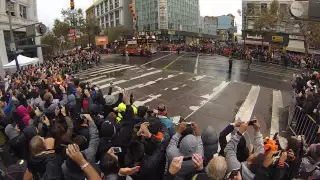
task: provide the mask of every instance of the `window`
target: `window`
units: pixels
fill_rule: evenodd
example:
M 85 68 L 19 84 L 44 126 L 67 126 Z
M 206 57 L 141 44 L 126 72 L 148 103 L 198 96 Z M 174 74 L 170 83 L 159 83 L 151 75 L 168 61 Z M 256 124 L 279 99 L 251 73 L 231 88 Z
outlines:
M 26 20 L 27 16 L 27 7 L 23 5 L 19 5 L 20 15 L 21 18 L 25 18 Z
M 96 8 L 97 16 L 101 15 L 100 14 L 100 10 L 99 7 L 101 6 L 97 6 Z
M 116 21 L 116 26 L 120 26 L 120 20 L 118 18 Z
M 110 15 L 110 21 L 114 21 L 114 14 L 112 12 Z
M 110 8 L 109 9 L 110 11 L 113 10 L 113 4 L 111 0 L 110 3 Z
M 247 10 L 249 15 L 253 15 L 254 13 L 254 4 L 252 3 L 248 3 L 247 6 Z
M 116 19 L 119 18 L 119 11 L 115 11 L 115 17 Z
M 284 15 L 287 15 L 288 13 L 288 5 L 286 4 L 280 4 L 280 13 Z
M 106 23 L 110 22 L 109 21 L 109 16 L 107 15 L 106 14 L 105 19 Z
M 105 12 L 108 12 L 108 1 L 109 0 L 105 1 Z
M 119 0 L 115 0 L 115 8 L 118 8 L 119 6 Z
M 261 13 L 266 13 L 267 11 L 267 4 L 266 3 L 262 3 L 261 6 Z
M 15 16 L 15 3 L 12 3 L 11 6 L 11 8 L 10 8 L 12 12 L 11 15 L 14 16 Z M 7 1 L 5 1 L 6 3 L 6 8 L 7 6 Z
M 101 26 L 105 25 L 104 24 L 104 17 L 102 17 L 101 20 Z
M 101 3 L 100 6 L 101 11 L 101 15 L 105 14 L 104 13 L 103 3 Z

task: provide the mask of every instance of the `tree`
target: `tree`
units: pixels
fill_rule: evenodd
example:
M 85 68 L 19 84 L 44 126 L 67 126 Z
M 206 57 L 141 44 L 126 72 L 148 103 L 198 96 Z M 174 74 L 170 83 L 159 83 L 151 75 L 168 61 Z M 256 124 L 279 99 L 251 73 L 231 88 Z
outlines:
M 68 26 L 79 28 L 77 27 L 82 27 L 85 23 L 85 18 L 84 20 L 83 12 L 81 8 L 78 9 L 73 10 L 69 9 L 62 9 L 61 13 L 62 15 L 63 22 L 64 22 L 70 25 Z
M 283 12 L 280 11 L 280 6 L 278 0 L 273 0 L 273 1 L 271 4 L 269 9 L 266 7 L 265 9 L 261 9 L 261 11 L 259 17 L 255 19 L 254 24 L 254 28 L 257 32 L 259 34 L 262 36 L 262 48 L 263 50 L 263 45 L 264 39 L 267 34 L 271 32 L 276 32 L 278 27 L 280 27 L 280 25 L 283 19 Z
M 45 49 L 46 52 L 49 53 L 55 52 L 59 46 L 58 40 L 54 34 L 51 30 L 48 30 L 46 34 L 45 35 L 41 37 L 41 44 L 44 44 L 52 46 L 50 47 Z
M 86 20 L 84 26 L 82 28 L 81 32 L 87 36 L 80 41 L 84 41 L 88 42 L 84 44 L 91 44 L 92 40 L 94 40 L 96 34 L 97 36 L 101 31 L 97 18 L 96 18 L 93 16 L 89 16 L 85 18 L 87 19 Z
M 125 38 L 126 36 L 130 35 L 130 34 L 129 30 L 126 29 L 122 26 L 119 26 L 115 27 L 110 27 L 104 30 L 105 34 L 109 35 L 108 36 L 109 43 L 110 42 L 112 42 L 116 40 L 121 40 Z
M 301 20 L 297 20 L 297 24 L 299 25 L 300 31 L 301 34 L 304 40 L 305 51 L 305 55 L 308 55 L 309 53 L 309 49 L 310 45 L 314 45 L 318 43 L 320 43 L 320 35 L 319 31 L 320 27 L 320 23 L 318 22 L 307 21 Z
M 69 24 L 66 23 L 59 20 L 60 19 L 55 19 L 53 29 L 52 28 L 53 33 L 60 45 L 59 44 L 59 49 L 62 50 L 68 49 L 70 47 L 69 36 L 70 27 Z

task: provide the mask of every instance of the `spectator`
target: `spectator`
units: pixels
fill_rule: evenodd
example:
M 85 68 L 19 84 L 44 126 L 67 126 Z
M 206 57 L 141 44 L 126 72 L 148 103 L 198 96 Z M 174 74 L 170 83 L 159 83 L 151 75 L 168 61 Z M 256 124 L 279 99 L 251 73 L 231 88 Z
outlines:
M 263 163 L 265 159 L 263 142 L 263 138 L 261 133 L 260 132 L 260 126 L 257 120 L 254 124 L 253 127 L 255 132 L 254 133 L 254 146 L 255 152 L 249 156 L 248 160 L 245 162 L 240 163 L 237 158 L 236 154 L 237 146 L 241 137 L 242 137 L 243 133 L 245 133 L 248 127 L 248 123 L 241 123 L 239 130 L 236 134 L 232 136 L 225 149 L 225 156 L 227 161 L 228 167 L 228 171 L 226 172 L 230 172 L 235 169 L 241 169 L 241 175 L 244 180 L 250 180 L 254 179 L 255 175 L 262 166 Z
M 167 109 L 165 105 L 161 104 L 160 104 L 157 109 L 158 111 L 158 116 L 162 123 L 165 124 L 165 125 L 169 132 L 170 138 L 174 135 L 175 131 L 173 122 L 171 121 L 173 120 L 171 120 L 166 117 L 167 115 Z
M 213 155 L 217 153 L 218 151 L 218 139 L 217 135 L 215 131 L 212 127 L 213 126 L 208 126 L 204 131 L 201 136 L 202 142 L 203 140 L 204 156 L 204 165 L 205 167 L 208 163 L 213 157 Z
M 21 132 L 19 127 L 14 121 L 14 123 L 7 125 L 5 129 L 5 133 L 9 139 L 8 142 L 7 142 L 10 148 L 13 152 L 15 156 L 19 159 L 26 159 L 27 157 L 28 151 L 25 149 L 28 149 L 28 143 L 24 133 Z
M 194 123 L 191 124 L 191 128 L 193 129 L 194 135 L 190 134 L 182 138 L 180 144 L 179 148 L 178 149 L 178 145 L 181 135 L 181 133 L 185 130 L 188 125 L 186 122 L 181 122 L 176 133 L 172 138 L 167 148 L 167 153 L 168 163 L 172 163 L 170 162 L 174 159 L 173 158 L 181 156 L 188 157 L 192 157 L 193 154 L 198 154 L 202 156 L 202 158 L 204 154 L 203 149 L 203 145 L 200 134 L 198 125 Z M 177 173 L 177 179 L 183 179 L 189 175 L 193 174 L 197 171 L 196 170 L 193 165 L 193 162 L 189 160 L 190 161 L 184 161 L 182 164 L 181 170 Z

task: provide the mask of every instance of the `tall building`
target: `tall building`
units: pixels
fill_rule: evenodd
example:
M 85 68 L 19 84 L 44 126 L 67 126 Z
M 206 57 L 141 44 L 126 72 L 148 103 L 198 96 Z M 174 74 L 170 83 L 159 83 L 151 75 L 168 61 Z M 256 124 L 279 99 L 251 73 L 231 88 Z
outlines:
M 261 46 L 263 37 L 258 35 L 255 33 L 254 24 L 255 20 L 260 16 L 261 12 L 265 11 L 269 8 L 273 1 L 274 0 L 242 0 L 242 22 L 243 40 L 245 37 L 247 45 L 256 46 Z M 280 11 L 283 16 L 282 21 L 277 24 L 272 30 L 274 32 L 289 34 L 289 44 L 287 50 L 291 51 L 300 52 L 304 52 L 304 47 L 303 38 L 300 33 L 300 29 L 298 24 L 296 20 L 292 17 L 289 11 L 291 3 L 296 0 L 278 0 L 280 7 Z M 308 0 L 299 0 L 305 8 L 303 8 L 307 11 L 304 13 L 307 14 Z M 263 45 L 265 46 L 269 46 L 269 42 L 264 42 Z
M 101 28 L 106 28 L 111 27 L 122 26 L 132 34 L 133 34 L 133 20 L 130 9 L 129 8 L 129 4 L 131 4 L 131 0 L 96 0 L 93 5 L 89 7 L 86 11 L 86 15 L 92 15 L 96 16 L 99 22 Z
M 179 41 L 186 42 L 199 37 L 208 38 L 214 38 L 215 33 L 204 29 L 208 27 L 208 25 L 205 26 L 204 19 L 200 17 L 199 0 L 135 0 L 134 3 L 135 10 L 137 17 L 137 22 L 139 35 L 149 34 L 150 35 L 155 35 L 158 39 Z M 212 32 L 211 34 L 208 32 Z
M 12 24 L 14 31 L 14 35 L 16 42 L 17 48 L 24 46 L 24 47 L 28 46 L 31 48 L 23 49 L 23 55 L 30 57 L 38 57 L 41 63 L 43 60 L 41 47 L 35 47 L 41 44 L 41 40 L 40 37 L 26 39 L 26 28 L 20 28 L 21 26 L 25 26 L 36 23 L 38 22 L 37 11 L 37 0 L 15 0 L 12 11 L 14 12 L 12 18 Z M 10 49 L 10 45 L 11 39 L 10 41 L 9 21 L 9 17 L 7 13 L 7 0 L 0 0 L 0 64 L 1 67 L 14 59 L 14 56 Z

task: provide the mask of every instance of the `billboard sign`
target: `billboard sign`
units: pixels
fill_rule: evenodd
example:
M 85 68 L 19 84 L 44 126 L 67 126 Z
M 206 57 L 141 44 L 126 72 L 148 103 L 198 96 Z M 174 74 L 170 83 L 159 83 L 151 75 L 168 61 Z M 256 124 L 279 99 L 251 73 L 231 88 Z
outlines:
M 96 46 L 103 46 L 107 44 L 108 44 L 108 36 L 96 36 L 95 38 Z
M 304 9 L 302 4 L 298 1 L 294 1 L 290 6 L 290 12 L 293 16 L 298 18 L 302 16 L 304 12 Z
M 158 3 L 159 3 L 158 5 L 159 9 L 158 13 L 159 25 L 159 29 L 168 29 L 168 23 L 167 8 L 167 0 L 159 0 Z

